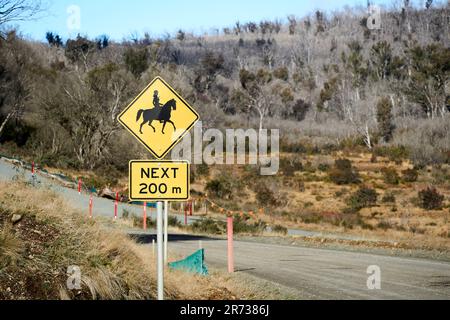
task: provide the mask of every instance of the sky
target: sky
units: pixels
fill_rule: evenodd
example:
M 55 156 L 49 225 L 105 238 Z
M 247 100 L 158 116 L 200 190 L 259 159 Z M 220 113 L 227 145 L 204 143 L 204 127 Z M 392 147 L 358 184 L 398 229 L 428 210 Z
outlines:
M 281 19 L 285 19 L 290 13 L 300 17 L 320 9 L 328 12 L 343 8 L 347 5 L 351 7 L 358 5 L 366 6 L 367 0 L 248 0 L 132 0 L 44 0 L 47 4 L 48 12 L 36 20 L 23 22 L 16 24 L 24 36 L 37 40 L 44 40 L 46 31 L 56 32 L 65 39 L 76 36 L 77 34 L 86 35 L 92 38 L 106 34 L 112 39 L 119 41 L 128 37 L 133 33 L 143 34 L 147 32 L 153 37 L 161 36 L 167 33 L 173 34 L 180 29 L 198 34 L 210 31 L 214 28 L 222 29 L 223 27 L 232 26 L 237 20 L 242 22 Z M 392 1 L 382 0 L 372 0 L 373 3 L 382 5 Z

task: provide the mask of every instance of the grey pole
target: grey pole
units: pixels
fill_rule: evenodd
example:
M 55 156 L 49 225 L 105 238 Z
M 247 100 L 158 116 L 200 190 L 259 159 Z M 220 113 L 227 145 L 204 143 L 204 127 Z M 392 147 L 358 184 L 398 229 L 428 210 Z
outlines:
M 164 266 L 167 265 L 168 259 L 168 211 L 169 203 L 170 202 L 166 201 L 164 203 Z
M 163 253 L 163 221 L 162 202 L 158 202 L 157 205 L 157 257 L 158 255 L 157 264 L 157 294 L 158 300 L 164 300 L 164 263 L 163 258 L 164 260 Z

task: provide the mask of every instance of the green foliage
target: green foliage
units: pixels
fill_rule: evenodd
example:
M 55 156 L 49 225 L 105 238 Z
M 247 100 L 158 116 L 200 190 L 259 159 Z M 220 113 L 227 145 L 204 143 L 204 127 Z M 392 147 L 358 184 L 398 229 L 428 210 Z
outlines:
M 432 118 L 436 116 L 441 115 L 447 111 L 445 101 L 447 96 L 445 86 L 449 79 L 450 67 L 450 48 L 445 47 L 441 44 L 431 44 L 425 47 L 417 46 L 410 49 L 407 53 L 411 63 L 411 74 L 409 82 L 403 90 L 407 95 L 410 101 L 416 103 L 422 107 L 423 112 L 427 117 Z
M 267 227 L 266 223 L 260 220 L 253 223 L 249 223 L 247 222 L 249 221 L 242 217 L 238 216 L 234 216 L 233 219 L 233 232 L 236 234 L 250 234 L 254 235 L 256 234 L 260 234 L 265 231 Z
M 271 230 L 273 231 L 271 232 L 278 233 L 283 235 L 287 235 L 288 233 L 288 229 L 285 227 L 281 225 L 276 225 L 272 226 Z
M 303 166 L 302 161 L 295 157 L 290 157 L 292 158 L 282 158 L 280 161 L 280 169 L 282 173 L 286 176 L 290 177 L 294 176 L 295 172 L 302 171 L 303 171 Z
M 329 172 L 329 176 L 330 180 L 336 184 L 341 185 L 359 183 L 359 175 L 354 169 L 350 160 L 346 159 L 337 159 L 333 168 Z
M 320 94 L 319 101 L 317 105 L 317 109 L 320 111 L 330 111 L 326 107 L 326 103 L 332 100 L 333 96 L 337 93 L 338 89 L 338 77 L 334 77 L 325 82 L 324 87 L 321 91 Z
M 377 192 L 373 189 L 366 187 L 362 187 L 357 191 L 351 195 L 347 202 L 350 212 L 357 212 L 364 208 L 372 207 L 376 205 L 378 197 L 378 196 Z
M 127 219 L 131 216 L 132 216 L 130 213 L 130 211 L 126 209 L 123 209 L 122 212 L 122 217 L 123 219 Z
M 204 163 L 203 163 L 196 166 L 196 173 L 198 176 L 209 177 L 210 173 L 210 170 L 208 165 Z
M 168 225 L 172 227 L 176 227 L 180 228 L 184 226 L 183 225 L 176 216 L 169 215 L 168 218 Z
M 193 232 L 210 234 L 216 235 L 224 233 L 226 229 L 226 223 L 224 222 L 219 222 L 214 220 L 210 218 L 206 218 L 204 219 L 198 220 L 194 222 L 191 226 L 191 228 Z
M 275 78 L 280 79 L 286 81 L 290 80 L 289 79 L 289 72 L 287 68 L 288 67 L 281 67 L 274 70 L 273 74 Z
M 420 207 L 426 210 L 438 210 L 442 209 L 443 206 L 444 196 L 439 193 L 436 188 L 432 187 L 427 187 L 429 188 L 419 191 L 418 195 Z
M 396 198 L 394 194 L 390 192 L 386 192 L 383 197 L 382 200 L 383 203 L 391 203 L 395 204 L 396 202 Z
M 46 39 L 49 45 L 52 46 L 58 47 L 58 48 L 63 46 L 62 38 L 57 34 L 55 34 L 52 32 L 47 32 L 46 35 Z
M 273 207 L 278 205 L 279 201 L 275 195 L 274 191 L 266 184 L 262 182 L 257 184 L 256 184 L 255 188 L 256 198 L 258 202 L 261 206 L 268 207 Z
M 419 174 L 417 170 L 415 169 L 407 169 L 403 171 L 402 172 L 402 181 L 408 183 L 412 183 L 417 181 L 418 179 Z
M 211 51 L 207 51 L 201 60 L 201 64 L 203 72 L 208 76 L 215 76 L 218 72 L 224 68 L 225 59 L 221 53 L 216 53 Z
M 378 129 L 379 133 L 385 142 L 389 142 L 392 138 L 395 127 L 393 123 L 392 108 L 392 104 L 389 98 L 385 97 L 380 99 L 377 105 L 377 115 Z
M 208 182 L 206 186 L 206 190 L 211 196 L 223 199 L 233 199 L 234 192 L 237 188 L 237 184 L 234 178 L 228 174 L 222 174 L 214 179 Z
M 271 73 L 270 72 L 266 70 L 261 68 L 262 69 L 259 69 L 256 75 L 256 79 L 258 82 L 259 83 L 263 85 L 271 82 L 273 78 Z
M 395 168 L 389 167 L 391 168 L 385 168 L 382 170 L 384 182 L 387 184 L 394 185 L 398 185 L 400 181 L 400 178 Z
M 124 54 L 124 61 L 128 71 L 130 71 L 138 79 L 144 71 L 145 72 L 149 67 L 149 54 L 147 48 L 128 48 Z
M 294 101 L 294 96 L 292 90 L 288 87 L 286 88 L 285 88 L 280 92 L 280 96 L 283 104 L 287 104 Z
M 96 43 L 92 41 L 87 38 L 78 35 L 76 39 L 73 40 L 71 39 L 67 41 L 65 49 L 65 54 L 68 59 L 73 62 L 81 62 L 86 63 L 88 57 L 97 49 Z
M 378 147 L 374 148 L 373 153 L 375 156 L 380 157 L 386 157 L 391 161 L 393 161 L 399 164 L 401 164 L 404 160 L 408 159 L 410 152 L 408 148 L 404 146 L 398 145 L 394 145 L 396 146 L 388 146 Z

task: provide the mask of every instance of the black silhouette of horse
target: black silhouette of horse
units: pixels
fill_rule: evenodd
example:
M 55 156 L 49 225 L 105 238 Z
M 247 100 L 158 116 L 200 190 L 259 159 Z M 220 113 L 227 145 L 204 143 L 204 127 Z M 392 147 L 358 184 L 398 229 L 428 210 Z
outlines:
M 153 129 L 155 133 L 156 131 L 155 127 L 151 126 L 153 121 L 159 121 L 163 124 L 162 133 L 165 134 L 164 130 L 167 123 L 171 123 L 176 131 L 175 124 L 171 120 L 171 116 L 172 108 L 176 111 L 176 99 L 171 99 L 173 100 L 168 101 L 165 105 L 160 108 L 156 108 L 145 110 L 139 110 L 137 116 L 137 121 L 143 116 L 144 121 L 140 127 L 140 133 L 143 134 L 142 129 L 147 122 Z

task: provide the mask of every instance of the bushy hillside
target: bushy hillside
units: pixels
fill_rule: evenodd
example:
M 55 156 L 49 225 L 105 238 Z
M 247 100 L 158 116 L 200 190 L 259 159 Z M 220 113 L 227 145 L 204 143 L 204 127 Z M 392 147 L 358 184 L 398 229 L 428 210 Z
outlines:
M 0 138 L 4 151 L 30 157 L 41 163 L 60 167 L 91 169 L 119 174 L 126 169 L 128 159 L 147 155 L 141 146 L 133 143 L 117 123 L 116 116 L 153 77 L 160 74 L 198 109 L 207 127 L 244 127 L 281 128 L 283 149 L 302 141 L 318 147 L 340 148 L 344 145 L 360 145 L 370 150 L 381 144 L 403 145 L 409 149 L 413 161 L 419 165 L 449 162 L 450 139 L 449 132 L 449 80 L 450 54 L 449 5 L 427 0 L 427 7 L 415 7 L 406 1 L 400 6 L 391 6 L 382 12 L 380 30 L 367 29 L 367 8 L 346 9 L 331 15 L 318 11 L 306 17 L 289 16 L 286 21 L 237 23 L 214 34 L 195 36 L 181 31 L 173 37 L 154 39 L 148 35 L 131 37 L 120 43 L 111 41 L 105 36 L 93 40 L 80 36 L 74 39 L 61 39 L 55 29 L 47 34 L 48 44 L 23 39 L 17 31 L 6 31 L 0 42 L 0 115 L 1 119 Z

